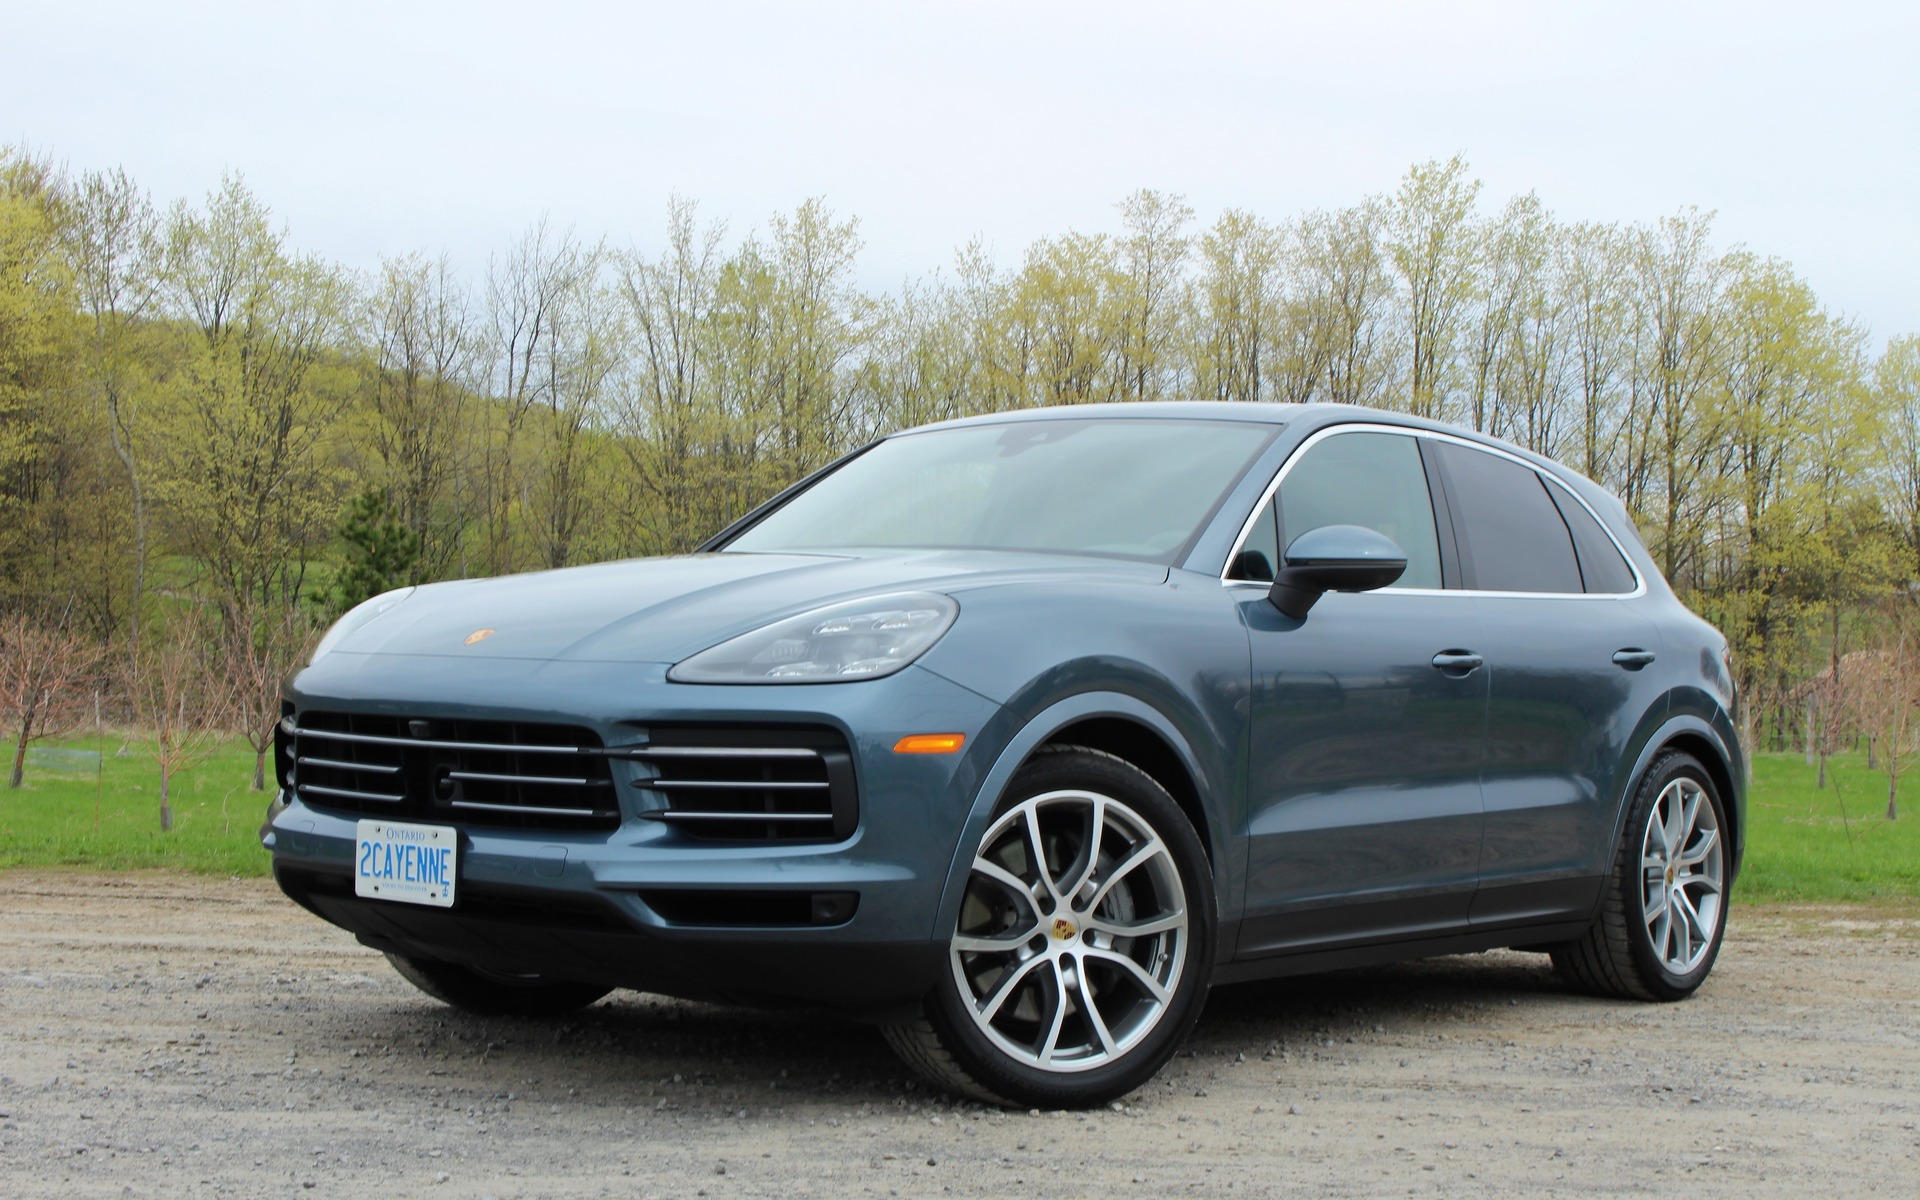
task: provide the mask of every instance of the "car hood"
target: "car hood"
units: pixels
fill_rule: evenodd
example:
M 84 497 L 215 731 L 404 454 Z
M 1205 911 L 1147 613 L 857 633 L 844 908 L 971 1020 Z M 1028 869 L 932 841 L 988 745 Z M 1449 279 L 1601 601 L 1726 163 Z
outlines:
M 331 654 L 455 656 L 477 658 L 674 663 L 731 637 L 810 608 L 887 592 L 925 590 L 958 596 L 969 590 L 1010 585 L 1153 585 L 1168 578 L 1165 566 L 1045 555 L 947 551 L 920 551 L 872 557 L 715 553 L 627 561 L 502 577 L 427 585 L 343 639 Z

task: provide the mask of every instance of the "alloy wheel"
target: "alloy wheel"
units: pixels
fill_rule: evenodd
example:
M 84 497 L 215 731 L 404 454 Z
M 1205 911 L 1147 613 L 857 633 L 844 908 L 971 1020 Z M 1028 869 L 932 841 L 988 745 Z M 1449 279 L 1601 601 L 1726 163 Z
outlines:
M 1688 975 L 1706 959 L 1718 934 L 1723 910 L 1725 856 L 1715 808 L 1698 782 L 1682 775 L 1668 783 L 1650 809 L 1642 842 L 1642 917 L 1651 945 L 1663 969 L 1677 976 Z
M 977 1030 L 1013 1061 L 1049 1072 L 1080 1072 L 1111 1064 L 1147 1037 L 1167 1013 L 1187 959 L 1191 937 L 1183 883 L 1174 855 L 1146 819 L 1117 798 L 1087 790 L 1061 790 L 1032 796 L 1002 814 L 987 831 L 973 862 L 949 959 L 963 1005 Z

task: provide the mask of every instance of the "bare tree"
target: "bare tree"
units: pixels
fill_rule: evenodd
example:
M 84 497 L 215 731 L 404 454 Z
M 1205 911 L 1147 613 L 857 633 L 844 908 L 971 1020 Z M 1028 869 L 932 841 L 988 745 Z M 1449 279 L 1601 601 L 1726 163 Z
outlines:
M 1920 598 L 1903 591 L 1887 600 L 1873 650 L 1846 655 L 1845 680 L 1848 714 L 1879 744 L 1881 761 L 1888 773 L 1887 820 L 1897 819 L 1899 777 L 1920 755 L 1920 745 L 1916 745 L 1916 714 L 1920 712 Z
M 0 618 L 0 712 L 15 740 L 7 787 L 11 789 L 22 785 L 26 753 L 32 741 L 66 732 L 81 721 L 88 710 L 102 653 L 71 626 L 69 605 L 56 622 L 35 621 L 25 610 Z
M 174 777 L 205 760 L 234 726 L 237 688 L 217 655 L 209 653 L 208 620 L 198 605 L 177 616 L 164 635 L 148 637 L 128 661 L 126 688 L 137 721 L 160 773 L 160 827 L 163 832 L 172 830 L 171 786 Z
M 304 611 L 290 608 L 271 612 L 246 611 L 226 629 L 221 667 L 231 684 L 234 722 L 256 755 L 251 790 L 264 791 L 266 757 L 273 745 L 275 728 L 281 716 L 281 685 L 286 676 L 307 657 L 320 632 Z
M 597 274 L 603 251 L 601 245 L 582 245 L 570 231 L 554 235 L 543 217 L 515 242 L 504 257 L 491 262 L 486 281 L 487 314 L 491 325 L 492 382 L 503 427 L 497 443 L 488 443 L 485 469 L 491 490 L 487 512 L 488 570 L 503 574 L 515 568 L 513 527 L 521 489 L 521 439 L 529 414 L 539 405 L 553 403 L 548 393 L 554 382 L 557 326 L 578 292 Z
M 374 360 L 368 376 L 369 440 L 379 463 L 379 482 L 400 522 L 419 540 L 419 572 L 426 578 L 439 577 L 451 568 L 459 551 L 467 517 L 460 495 L 460 479 L 470 471 L 469 452 L 474 442 L 467 392 L 480 348 L 469 296 L 444 258 L 433 262 L 417 255 L 384 261 L 366 312 L 365 325 Z

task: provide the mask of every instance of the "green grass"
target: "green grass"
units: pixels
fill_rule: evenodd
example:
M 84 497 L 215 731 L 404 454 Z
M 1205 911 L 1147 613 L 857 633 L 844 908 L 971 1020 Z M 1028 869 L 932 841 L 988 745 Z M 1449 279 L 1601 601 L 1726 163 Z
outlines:
M 38 762 L 31 752 L 22 788 L 5 789 L 5 768 L 11 766 L 12 746 L 6 743 L 0 774 L 0 868 L 66 866 L 113 870 L 163 868 L 222 875 L 266 875 L 269 861 L 256 836 L 270 796 L 250 790 L 255 754 L 242 740 L 228 743 L 187 772 L 174 776 L 171 789 L 175 828 L 164 834 L 159 829 L 159 775 L 157 765 L 138 739 L 109 735 L 36 743 L 35 750 L 43 746 L 99 752 L 98 764 Z
M 50 746 L 100 752 L 98 781 L 92 765 L 30 763 L 22 789 L 0 789 L 0 868 L 66 866 L 105 869 L 165 868 L 224 875 L 265 875 L 269 860 L 255 837 L 268 797 L 250 790 L 254 754 L 243 742 L 232 742 L 174 781 L 175 830 L 165 835 L 158 830 L 158 770 L 139 742 L 110 736 L 61 740 Z M 1743 902 L 1861 902 L 1920 899 L 1920 770 L 1915 770 L 1905 816 L 1886 821 L 1885 774 L 1867 770 L 1861 755 L 1842 755 L 1830 761 L 1828 787 L 1815 788 L 1816 773 L 1798 754 L 1757 756 L 1749 799 L 1749 842 L 1737 898 Z
M 1855 902 L 1920 899 L 1920 770 L 1903 775 L 1899 819 L 1887 821 L 1887 777 L 1883 771 L 1868 771 L 1864 754 L 1846 754 L 1829 759 L 1827 787 L 1816 788 L 1817 768 L 1806 764 L 1800 754 L 1763 754 L 1755 757 L 1749 800 L 1749 844 L 1736 894 L 1737 901 Z

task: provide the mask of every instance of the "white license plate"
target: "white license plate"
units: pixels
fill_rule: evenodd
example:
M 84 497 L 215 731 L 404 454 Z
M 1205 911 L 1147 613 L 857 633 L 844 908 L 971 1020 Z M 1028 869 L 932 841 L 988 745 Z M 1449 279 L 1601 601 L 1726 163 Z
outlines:
M 455 896 L 457 830 L 447 827 L 362 818 L 356 824 L 355 889 L 356 896 L 450 908 Z

